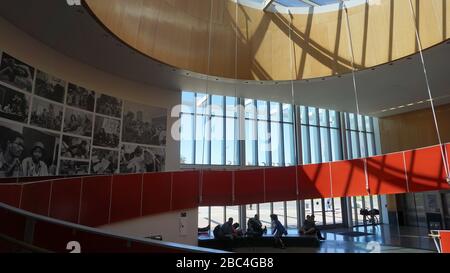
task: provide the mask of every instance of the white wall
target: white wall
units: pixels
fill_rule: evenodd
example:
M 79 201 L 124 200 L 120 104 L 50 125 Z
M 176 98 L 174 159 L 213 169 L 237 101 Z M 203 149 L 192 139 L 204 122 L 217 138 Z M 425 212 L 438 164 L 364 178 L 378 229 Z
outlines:
M 153 235 L 162 235 L 164 241 L 166 241 L 187 244 L 197 246 L 198 244 L 197 230 L 198 216 L 198 208 L 193 209 L 166 213 L 156 215 L 138 218 L 98 227 L 112 232 L 124 234 L 130 236 L 141 237 L 145 237 Z M 180 234 L 180 214 L 185 211 L 187 214 L 186 228 L 187 235 Z

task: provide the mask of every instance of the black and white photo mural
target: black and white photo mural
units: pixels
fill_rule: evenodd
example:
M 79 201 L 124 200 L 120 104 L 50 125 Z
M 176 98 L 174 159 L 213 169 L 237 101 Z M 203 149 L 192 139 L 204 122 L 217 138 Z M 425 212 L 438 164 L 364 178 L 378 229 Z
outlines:
M 163 171 L 165 165 L 167 109 L 150 106 L 128 101 L 95 91 L 72 82 L 68 79 L 62 79 L 32 66 L 4 52 L 0 55 L 0 178 L 9 177 L 104 174 L 123 173 L 135 173 Z

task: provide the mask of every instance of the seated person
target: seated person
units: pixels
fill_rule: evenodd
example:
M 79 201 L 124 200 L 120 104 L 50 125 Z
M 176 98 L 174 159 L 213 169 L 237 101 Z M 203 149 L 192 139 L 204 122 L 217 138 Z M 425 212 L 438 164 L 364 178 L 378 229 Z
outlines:
M 316 227 L 315 220 L 315 216 L 313 215 L 307 215 L 307 217 L 300 231 L 300 234 L 307 235 L 313 235 L 315 234 L 319 240 L 325 240 L 325 239 L 321 234 L 320 230 Z
M 256 237 L 260 237 L 264 234 L 267 233 L 267 229 L 266 227 L 262 228 L 262 224 L 260 220 L 259 221 L 259 216 L 257 213 L 254 217 L 249 219 L 247 225 L 247 235 L 250 236 Z
M 234 232 L 233 234 L 234 238 L 238 238 L 243 236 L 243 232 L 241 228 L 240 227 L 239 223 L 235 223 L 232 225 Z
M 235 235 L 235 231 L 233 227 L 233 218 L 230 217 L 227 222 L 224 223 L 221 227 L 222 233 L 224 238 L 230 239 L 234 239 Z
M 214 228 L 213 232 L 214 238 L 218 239 L 222 239 L 223 238 L 222 227 L 221 225 L 218 225 Z

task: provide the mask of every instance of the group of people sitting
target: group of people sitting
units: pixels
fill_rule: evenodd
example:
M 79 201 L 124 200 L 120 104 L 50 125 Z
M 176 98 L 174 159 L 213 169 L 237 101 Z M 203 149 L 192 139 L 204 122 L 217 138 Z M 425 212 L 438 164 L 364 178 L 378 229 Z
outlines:
M 239 223 L 234 223 L 234 219 L 230 217 L 224 224 L 216 226 L 213 231 L 214 237 L 218 239 L 232 240 L 240 238 L 244 236 L 255 238 L 261 237 L 267 233 L 267 227 L 263 225 L 259 218 L 258 213 L 254 217 L 249 219 L 247 223 L 247 231 L 245 232 L 241 229 Z M 275 246 L 280 246 L 283 250 L 285 247 L 282 237 L 288 234 L 287 230 L 279 220 L 277 214 L 270 214 L 271 222 L 271 233 L 275 240 Z M 315 223 L 314 215 L 307 215 L 307 216 L 299 233 L 303 235 L 315 235 L 320 240 L 325 240 Z

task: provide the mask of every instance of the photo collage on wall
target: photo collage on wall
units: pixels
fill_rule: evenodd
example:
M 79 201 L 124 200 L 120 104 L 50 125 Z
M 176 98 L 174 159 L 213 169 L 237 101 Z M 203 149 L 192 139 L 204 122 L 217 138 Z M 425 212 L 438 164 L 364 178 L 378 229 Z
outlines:
M 0 178 L 10 177 L 101 174 L 154 172 L 164 171 L 166 138 L 167 109 L 138 104 L 94 91 L 54 76 L 33 67 L 4 52 L 0 54 Z

